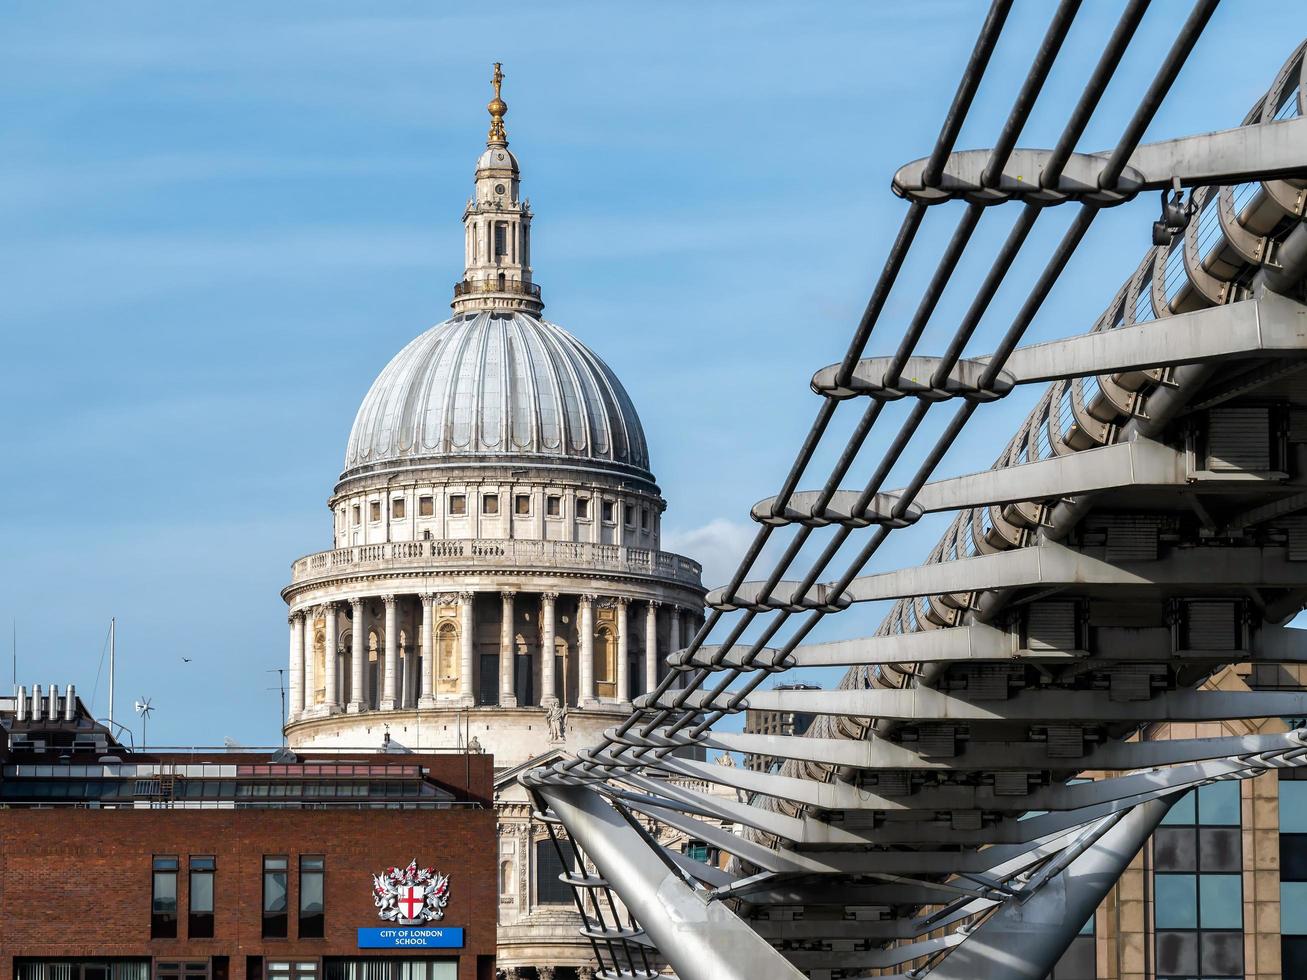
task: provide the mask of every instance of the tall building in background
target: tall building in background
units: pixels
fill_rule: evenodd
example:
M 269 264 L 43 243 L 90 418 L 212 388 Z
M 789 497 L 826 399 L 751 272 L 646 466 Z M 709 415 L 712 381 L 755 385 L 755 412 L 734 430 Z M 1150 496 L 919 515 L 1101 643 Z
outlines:
M 296 560 L 283 595 L 290 608 L 288 744 L 295 750 L 342 747 L 478 748 L 495 756 L 499 821 L 499 966 L 510 975 L 555 980 L 588 975 L 592 959 L 555 851 L 514 774 L 591 745 L 629 714 L 631 699 L 657 685 L 667 653 L 684 645 L 703 618 L 699 564 L 660 549 L 660 522 L 667 505 L 655 480 L 640 419 L 621 382 L 593 350 L 541 315 L 544 305 L 532 272 L 532 210 L 521 192 L 519 162 L 509 149 L 496 64 L 489 136 L 476 165 L 474 195 L 464 208 L 465 271 L 454 289 L 453 316 L 418 336 L 389 362 L 365 396 L 348 439 L 344 470 L 331 493 L 332 549 Z
M 748 708 L 745 712 L 743 731 L 747 734 L 758 734 L 778 736 L 800 736 L 806 733 L 815 716 L 804 712 Z M 758 771 L 767 771 L 781 760 L 771 756 L 751 754 L 745 756 L 745 767 Z M 819 686 L 805 683 L 774 684 L 773 690 L 820 690 Z

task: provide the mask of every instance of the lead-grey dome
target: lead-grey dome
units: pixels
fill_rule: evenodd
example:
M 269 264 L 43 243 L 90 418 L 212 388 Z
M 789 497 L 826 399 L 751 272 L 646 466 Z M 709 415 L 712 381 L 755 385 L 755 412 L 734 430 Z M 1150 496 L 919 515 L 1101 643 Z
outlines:
M 560 457 L 639 471 L 639 475 L 650 479 L 647 443 L 632 401 L 610 368 L 595 354 L 561 327 L 521 311 L 481 311 L 457 315 L 423 333 L 399 352 L 376 379 L 361 404 L 349 437 L 343 476 L 407 466 L 490 457 L 509 459 Z

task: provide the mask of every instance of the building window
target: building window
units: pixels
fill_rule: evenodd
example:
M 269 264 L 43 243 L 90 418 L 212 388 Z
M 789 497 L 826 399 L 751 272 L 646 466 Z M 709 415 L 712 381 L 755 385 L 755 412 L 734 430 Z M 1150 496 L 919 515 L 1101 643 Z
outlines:
M 352 506 L 352 523 L 356 526 L 361 523 L 361 510 L 358 504 Z
M 419 959 L 415 957 L 395 957 L 384 959 L 356 959 L 332 958 L 325 961 L 323 967 L 326 980 L 457 980 L 459 974 L 457 958 L 430 959 Z M 485 976 L 495 972 L 492 968 Z
M 192 855 L 189 860 L 188 938 L 214 938 L 214 908 L 215 858 L 210 855 Z
M 150 980 L 151 959 L 143 958 L 56 960 L 14 958 L 13 975 L 16 980 Z
M 1097 962 L 1095 936 L 1095 919 L 1092 914 L 1057 963 L 1048 980 L 1097 980 Z
M 434 515 L 434 504 L 433 497 L 429 495 L 419 496 L 419 517 L 429 517 Z
M 614 502 L 606 500 L 602 502 L 602 520 L 606 523 L 614 523 Z
M 155 972 L 155 980 L 209 980 L 210 975 L 209 964 L 207 960 L 185 962 L 167 961 L 160 961 L 156 963 Z
M 288 934 L 288 858 L 282 854 L 278 856 L 265 856 L 263 860 L 262 919 L 262 935 L 266 938 L 286 938 Z
M 316 961 L 287 961 L 269 960 L 266 964 L 265 974 L 266 980 L 317 980 L 318 974 L 318 965 Z
M 703 863 L 708 863 L 710 860 L 710 848 L 705 842 L 698 840 L 687 840 L 682 851 L 685 855 L 693 860 Z
M 578 497 L 575 502 L 576 516 L 578 520 L 590 520 L 590 502 L 589 498 L 583 497 Z
M 523 516 L 529 515 L 531 512 L 529 495 L 520 494 L 515 497 L 514 509 L 516 515 Z
M 456 516 L 461 516 L 465 515 L 467 511 L 466 500 L 466 495 L 462 494 L 452 494 L 449 499 L 449 514 Z
M 550 517 L 557 517 L 561 516 L 561 497 L 557 495 L 549 495 L 546 499 L 546 515 Z
M 637 510 L 634 506 L 628 504 L 625 508 L 625 523 L 627 527 L 634 527 Z
M 299 938 L 322 938 L 324 934 L 325 915 L 324 902 L 324 857 L 320 855 L 305 855 L 300 857 L 299 898 Z
M 406 499 L 401 497 L 392 499 L 391 515 L 394 520 L 402 520 L 406 518 Z
M 178 899 L 178 858 L 174 856 L 154 856 L 152 867 L 151 938 L 177 938 Z
M 567 870 L 559 857 L 557 849 L 550 838 L 535 841 L 536 900 L 538 904 L 572 904 L 573 898 L 571 886 L 560 880 L 560 876 Z
M 494 227 L 494 252 L 495 256 L 503 256 L 507 254 L 507 225 L 503 222 L 497 222 Z
M 486 515 L 497 515 L 499 512 L 499 499 L 497 494 L 485 494 L 482 498 L 482 513 Z
M 381 505 L 380 501 L 373 501 L 369 503 L 369 518 L 371 522 L 379 522 L 381 519 Z
M 1307 779 L 1297 778 L 1298 770 L 1281 770 L 1279 785 L 1280 873 L 1280 927 L 1282 950 L 1282 975 L 1288 977 L 1307 976 Z
M 650 513 L 648 508 L 646 507 L 641 508 L 641 528 L 644 532 L 649 530 L 649 525 Z
M 1241 799 L 1239 782 L 1226 781 L 1204 786 L 1186 795 L 1173 807 L 1153 837 L 1157 977 L 1237 977 L 1243 975 L 1242 868 Z

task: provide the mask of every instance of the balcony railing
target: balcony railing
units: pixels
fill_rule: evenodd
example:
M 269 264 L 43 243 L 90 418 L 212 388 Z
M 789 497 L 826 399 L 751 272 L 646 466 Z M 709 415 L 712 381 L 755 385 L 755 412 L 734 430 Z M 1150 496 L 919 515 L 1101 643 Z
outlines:
M 300 557 L 292 566 L 292 586 L 347 573 L 426 568 L 436 572 L 445 569 L 511 568 L 525 571 L 599 573 L 606 572 L 672 581 L 695 588 L 701 587 L 701 564 L 683 556 L 649 549 L 583 542 L 551 541 L 512 539 L 442 539 L 353 546 Z
M 540 287 L 536 284 L 524 282 L 518 279 L 492 279 L 463 280 L 454 285 L 454 296 L 459 296 L 488 293 L 506 293 L 529 296 L 539 300 L 541 293 Z

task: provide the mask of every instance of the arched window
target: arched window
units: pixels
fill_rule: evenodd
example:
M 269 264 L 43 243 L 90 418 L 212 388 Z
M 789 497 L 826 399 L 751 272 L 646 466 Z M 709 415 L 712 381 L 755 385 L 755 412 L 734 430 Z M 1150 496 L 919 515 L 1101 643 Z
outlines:
M 447 621 L 440 624 L 437 629 L 435 649 L 436 647 L 437 694 L 457 694 L 459 689 L 460 671 L 459 638 L 456 626 Z
M 504 859 L 500 865 L 499 888 L 501 898 L 511 895 L 514 891 L 514 867 L 512 859 Z
M 616 698 L 616 640 L 612 629 L 604 624 L 596 631 L 594 646 L 594 677 L 596 692 L 599 697 Z

